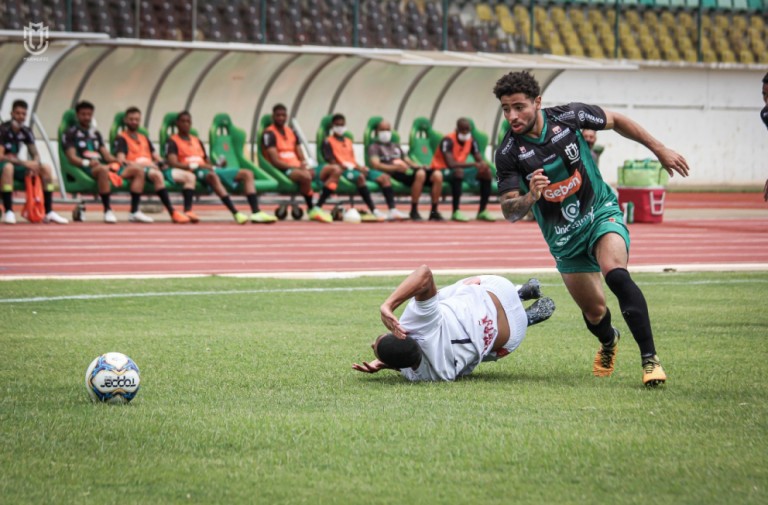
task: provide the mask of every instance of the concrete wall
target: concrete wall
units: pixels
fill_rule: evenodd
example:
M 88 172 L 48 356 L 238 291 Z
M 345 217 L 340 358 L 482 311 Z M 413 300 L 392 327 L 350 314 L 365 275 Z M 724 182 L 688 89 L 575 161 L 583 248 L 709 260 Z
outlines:
M 768 177 L 768 133 L 758 114 L 762 108 L 761 81 L 766 69 L 745 70 L 741 69 L 685 68 L 642 66 L 638 71 L 616 71 L 596 72 L 566 71 L 555 80 L 542 96 L 546 106 L 573 101 L 592 103 L 625 114 L 638 122 L 666 145 L 686 157 L 692 173 L 686 180 L 674 176 L 669 185 L 687 184 L 724 186 L 733 185 L 762 184 Z M 606 147 L 600 161 L 601 172 L 609 182 L 616 182 L 617 168 L 626 159 L 643 159 L 652 155 L 647 149 L 613 132 L 598 132 L 598 143 Z

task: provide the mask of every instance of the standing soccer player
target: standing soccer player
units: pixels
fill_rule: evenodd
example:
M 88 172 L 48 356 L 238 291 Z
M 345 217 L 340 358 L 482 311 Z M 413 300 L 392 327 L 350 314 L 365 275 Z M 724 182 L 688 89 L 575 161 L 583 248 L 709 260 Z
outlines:
M 762 95 L 765 106 L 761 112 L 761 119 L 768 128 L 768 73 L 762 78 Z M 768 181 L 767 179 L 764 188 L 764 200 L 768 202 Z
M 665 146 L 634 121 L 620 114 L 592 105 L 577 103 L 542 109 L 539 84 L 529 72 L 511 72 L 497 81 L 494 91 L 510 127 L 496 154 L 497 175 L 503 214 L 511 223 L 517 221 L 532 209 L 567 289 L 581 310 L 587 327 L 602 342 L 593 363 L 594 376 L 610 376 L 614 370 L 619 333 L 612 325 L 610 312 L 606 305 L 600 272 L 618 300 L 621 312 L 640 349 L 644 385 L 655 386 L 665 382 L 667 377 L 657 357 L 646 300 L 627 270 L 630 239 L 616 197 L 600 175 L 580 130 L 586 128 L 595 130 L 614 129 L 621 135 L 644 145 L 653 152 L 671 176 L 675 172 L 687 177 L 689 170 L 686 160 L 679 154 Z

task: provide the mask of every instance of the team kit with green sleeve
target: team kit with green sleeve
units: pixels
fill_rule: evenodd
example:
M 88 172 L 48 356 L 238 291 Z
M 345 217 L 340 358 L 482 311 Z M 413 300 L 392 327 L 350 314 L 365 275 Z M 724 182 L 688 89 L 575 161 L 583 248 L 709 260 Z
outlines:
M 529 181 L 533 172 L 541 167 L 550 181 L 532 210 L 556 263 L 558 271 L 562 273 L 599 272 L 600 268 L 593 254 L 594 246 L 599 238 L 608 233 L 616 233 L 622 236 L 629 250 L 630 238 L 615 194 L 603 179 L 591 156 L 581 156 L 590 150 L 581 133 L 581 129 L 603 130 L 606 124 L 606 115 L 600 107 L 579 103 L 572 104 L 542 109 L 544 124 L 539 138 L 517 135 L 508 130 L 496 153 L 495 160 L 500 195 L 517 190 L 523 195 L 529 192 Z

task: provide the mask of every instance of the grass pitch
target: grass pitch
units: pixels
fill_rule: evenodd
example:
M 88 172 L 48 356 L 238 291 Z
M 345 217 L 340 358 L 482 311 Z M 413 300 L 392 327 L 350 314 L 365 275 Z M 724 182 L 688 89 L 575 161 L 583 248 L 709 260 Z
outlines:
M 609 302 L 623 337 L 613 378 L 592 378 L 590 365 L 598 344 L 583 326 L 580 314 L 556 276 L 540 276 L 546 293 L 559 305 L 552 320 L 532 328 L 520 349 L 500 362 L 482 364 L 470 378 L 453 383 L 410 384 L 388 370 L 372 376 L 353 372 L 351 362 L 372 358 L 369 343 L 382 330 L 377 307 L 401 278 L 313 281 L 257 280 L 215 278 L 126 281 L 33 281 L 0 283 L 0 502 L 5 503 L 440 503 L 608 503 L 636 504 L 768 503 L 768 273 L 634 274 L 648 299 L 659 353 L 670 380 L 665 387 L 652 391 L 642 387 L 638 350 L 611 296 Z M 132 405 L 114 406 L 91 404 L 83 385 L 85 369 L 94 357 L 111 350 L 132 356 L 141 369 L 141 390 Z M 439 277 L 440 286 L 457 277 Z

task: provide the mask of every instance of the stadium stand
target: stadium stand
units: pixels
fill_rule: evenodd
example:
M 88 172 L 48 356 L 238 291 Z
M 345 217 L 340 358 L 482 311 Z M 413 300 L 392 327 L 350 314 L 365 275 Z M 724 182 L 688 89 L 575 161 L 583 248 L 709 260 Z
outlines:
M 72 0 L 72 31 L 107 33 L 111 37 L 135 37 L 174 40 L 200 40 L 298 45 L 349 46 L 429 50 L 442 50 L 443 4 L 440 0 L 362 1 L 356 21 L 353 2 L 338 0 L 267 0 L 264 14 L 260 12 L 261 2 L 244 0 L 219 0 L 197 3 L 197 27 L 192 28 L 192 1 L 139 0 L 139 20 L 135 18 L 137 0 Z M 613 58 L 616 47 L 616 3 L 602 0 L 555 1 L 536 0 L 533 17 L 534 27 L 532 41 L 530 5 L 526 0 L 498 1 L 470 1 L 454 0 L 449 3 L 447 49 L 453 51 L 507 52 L 533 52 L 599 58 Z M 700 0 L 623 0 L 619 12 L 617 57 L 637 60 L 698 61 L 697 14 Z M 703 9 L 702 58 L 706 62 L 768 63 L 766 20 L 768 13 L 768 0 L 701 0 Z M 28 20 L 41 21 L 53 30 L 66 30 L 66 14 L 59 0 L 8 0 L 0 5 L 0 27 L 19 31 Z

